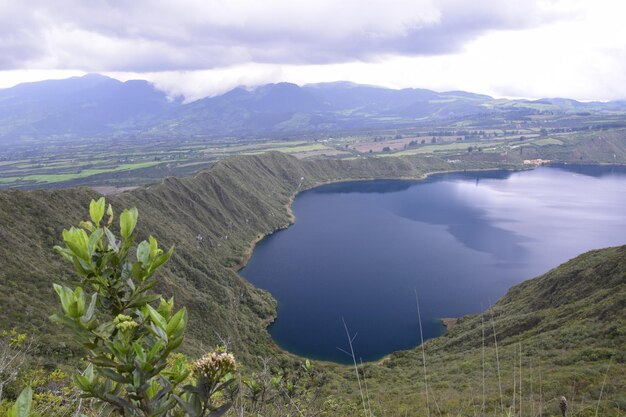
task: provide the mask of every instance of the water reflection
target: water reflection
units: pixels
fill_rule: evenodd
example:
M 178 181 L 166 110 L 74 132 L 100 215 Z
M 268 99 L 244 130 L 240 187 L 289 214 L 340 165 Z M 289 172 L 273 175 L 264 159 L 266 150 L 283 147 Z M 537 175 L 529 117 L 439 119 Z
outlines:
M 353 333 L 359 333 L 355 343 L 357 354 L 365 360 L 377 358 L 392 351 L 415 346 L 419 340 L 414 291 L 419 290 L 426 337 L 438 336 L 443 329 L 438 318 L 477 312 L 491 300 L 499 298 L 511 285 L 539 274 L 589 249 L 626 243 L 626 168 L 590 168 L 569 166 L 565 168 L 542 168 L 525 172 L 488 172 L 436 175 L 425 181 L 375 181 L 332 184 L 302 193 L 293 203 L 297 224 L 262 241 L 242 274 L 256 285 L 269 290 L 279 302 L 278 320 L 269 328 L 273 338 L 286 349 L 305 356 L 340 361 L 348 359 L 336 348 L 345 346 L 344 318 Z

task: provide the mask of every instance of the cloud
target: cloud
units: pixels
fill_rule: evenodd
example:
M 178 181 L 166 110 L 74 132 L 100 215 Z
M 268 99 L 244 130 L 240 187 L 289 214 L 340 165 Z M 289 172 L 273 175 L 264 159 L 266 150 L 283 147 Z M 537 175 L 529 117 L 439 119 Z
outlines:
M 417 87 L 444 90 L 460 89 L 498 96 L 539 97 L 562 96 L 586 100 L 626 99 L 626 29 L 622 21 L 626 11 L 626 3 L 610 0 L 194 0 L 31 0 L 27 2 L 0 0 L 0 87 L 8 87 L 18 82 L 91 72 L 101 72 L 123 80 L 134 78 L 146 79 L 172 96 L 184 96 L 187 101 L 224 92 L 239 85 L 253 86 L 270 82 L 288 81 L 303 84 L 314 82 L 343 80 L 398 88 Z
M 165 92 L 170 99 L 183 98 L 187 103 L 204 97 L 222 94 L 236 87 L 243 86 L 251 87 L 274 82 L 280 82 L 285 80 L 286 76 L 281 65 L 265 64 L 256 64 L 252 63 L 208 70 L 178 71 L 166 71 L 143 73 L 112 72 L 104 74 L 123 81 L 140 78 L 148 80 L 158 89 Z
M 557 0 L 395 0 L 179 0 L 175 2 L 167 0 L 34 0 L 27 3 L 8 0 L 0 0 L 0 68 L 5 70 L 25 68 L 147 72 L 198 70 L 248 64 L 325 64 L 355 61 L 374 62 L 390 55 L 406 55 L 417 56 L 447 54 L 461 51 L 468 42 L 489 31 L 530 28 L 571 15 L 571 7 L 565 7 Z

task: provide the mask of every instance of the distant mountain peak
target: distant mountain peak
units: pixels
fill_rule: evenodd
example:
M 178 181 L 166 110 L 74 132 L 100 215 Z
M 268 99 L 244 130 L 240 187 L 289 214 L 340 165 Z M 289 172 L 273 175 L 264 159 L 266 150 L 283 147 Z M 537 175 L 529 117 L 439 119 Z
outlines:
M 86 75 L 80 76 L 71 77 L 71 78 L 75 78 L 94 79 L 103 79 L 101 80 L 108 79 L 114 79 L 112 78 L 99 73 L 87 73 Z

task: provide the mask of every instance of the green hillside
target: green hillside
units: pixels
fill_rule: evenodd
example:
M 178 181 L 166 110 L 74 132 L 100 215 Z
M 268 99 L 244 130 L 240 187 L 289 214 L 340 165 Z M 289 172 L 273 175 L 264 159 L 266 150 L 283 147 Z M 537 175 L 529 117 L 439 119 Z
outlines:
M 275 315 L 275 302 L 269 294 L 255 288 L 234 271 L 251 250 L 251 244 L 262 236 L 287 226 L 292 220 L 287 207 L 295 192 L 326 182 L 346 179 L 379 178 L 418 178 L 428 172 L 450 170 L 450 164 L 439 158 L 331 160 L 300 161 L 279 152 L 258 156 L 238 157 L 221 162 L 195 176 L 181 179 L 169 178 L 160 183 L 108 198 L 116 209 L 133 206 L 138 207 L 141 217 L 139 228 L 142 237 L 151 232 L 167 247 L 176 245 L 175 254 L 163 273 L 163 286 L 160 290 L 167 294 L 175 294 L 178 302 L 190 307 L 190 324 L 187 346 L 191 352 L 218 342 L 220 337 L 230 339 L 235 352 L 246 357 L 276 352 L 264 327 Z M 90 199 L 98 195 L 87 187 L 60 190 L 4 191 L 0 193 L 0 222 L 3 226 L 0 247 L 2 266 L 0 273 L 0 319 L 4 327 L 23 326 L 24 318 L 46 342 L 43 348 L 55 358 L 66 356 L 65 343 L 59 341 L 47 318 L 54 309 L 51 284 L 55 280 L 70 281 L 74 275 L 51 248 L 59 242 L 62 229 L 79 222 Z M 469 161 L 453 165 L 455 169 L 507 166 L 514 167 L 517 162 L 503 159 L 494 162 Z
M 187 305 L 190 315 L 185 350 L 195 356 L 223 340 L 229 341 L 230 349 L 249 367 L 256 368 L 264 357 L 273 356 L 287 364 L 298 360 L 275 347 L 264 327 L 274 318 L 276 303 L 268 293 L 253 287 L 235 272 L 251 250 L 252 244 L 264 235 L 289 225 L 293 220 L 288 207 L 296 192 L 327 182 L 371 178 L 418 178 L 429 172 L 471 169 L 517 168 L 520 164 L 519 154 L 469 154 L 452 163 L 442 158 L 431 156 L 342 160 L 301 160 L 279 153 L 231 158 L 191 177 L 166 181 L 107 198 L 118 212 L 125 207 L 136 206 L 139 210 L 139 238 L 154 235 L 164 247 L 177 246 L 171 261 L 163 268 L 161 293 L 175 296 L 178 305 Z M 498 409 L 500 400 L 491 325 L 496 328 L 504 399 L 507 409 L 512 397 L 514 363 L 520 365 L 515 353 L 521 343 L 523 386 L 529 386 L 531 374 L 536 388 L 542 371 L 543 408 L 555 411 L 557 395 L 580 396 L 580 408 L 594 406 L 610 359 L 611 363 L 602 405 L 608 410 L 625 409 L 626 283 L 626 246 L 587 253 L 539 278 L 518 285 L 493 307 L 494 323 L 485 315 L 485 340 L 486 404 L 489 409 Z M 46 318 L 57 308 L 51 282 L 71 282 L 75 276 L 51 248 L 60 241 L 61 230 L 81 220 L 90 199 L 99 195 L 86 187 L 77 189 L 0 192 L 0 330 L 15 327 L 33 334 L 40 340 L 35 353 L 44 365 L 76 360 L 80 352 Z M 445 336 L 425 343 L 431 400 L 436 400 L 441 415 L 473 415 L 482 401 L 482 328 L 480 316 L 465 317 Z M 365 365 L 364 370 L 377 415 L 425 415 L 426 410 L 420 349 L 391 354 L 380 362 Z M 332 415 L 353 415 L 360 402 L 353 369 L 333 364 L 317 364 L 328 380 L 324 388 Z M 530 410 L 531 396 L 524 390 L 524 406 Z M 536 390 L 532 407 L 540 406 Z
M 522 363 L 522 394 L 524 415 L 538 415 L 541 388 L 544 415 L 558 415 L 558 398 L 563 395 L 575 403 L 574 415 L 594 415 L 604 378 L 606 382 L 603 393 L 605 411 L 599 415 L 620 415 L 618 409 L 624 409 L 626 401 L 626 251 L 626 246 L 587 252 L 539 277 L 526 281 L 514 287 L 485 314 L 462 317 L 445 335 L 425 343 L 431 395 L 452 415 L 475 414 L 482 406 L 483 339 L 485 344 L 486 403 L 489 410 L 498 410 L 500 402 L 493 331 L 497 334 L 504 405 L 507 410 L 513 402 L 513 373 L 517 374 L 519 391 L 519 368 Z M 425 415 L 425 403 L 421 351 L 416 349 L 390 355 L 375 365 L 368 365 L 370 395 L 385 399 L 383 409 L 412 410 L 410 415 Z M 391 396 L 388 381 L 394 381 Z

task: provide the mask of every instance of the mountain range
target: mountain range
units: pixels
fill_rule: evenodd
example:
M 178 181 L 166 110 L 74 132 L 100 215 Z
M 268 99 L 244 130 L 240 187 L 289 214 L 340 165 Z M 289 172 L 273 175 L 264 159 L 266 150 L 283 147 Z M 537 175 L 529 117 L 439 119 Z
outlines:
M 447 123 L 462 119 L 474 120 L 476 126 L 528 120 L 534 115 L 546 114 L 567 117 L 626 113 L 626 101 L 604 102 L 580 102 L 569 99 L 509 100 L 460 91 L 441 92 L 410 88 L 400 90 L 343 82 L 312 84 L 301 86 L 289 83 L 266 84 L 253 89 L 238 87 L 224 94 L 187 103 L 180 99 L 171 99 L 147 81 L 135 80 L 123 82 L 98 74 L 90 74 L 80 77 L 21 84 L 0 91 L 0 144 L 29 139 L 40 139 L 48 137 L 77 137 L 111 135 L 143 135 L 158 137 L 197 135 L 211 137 L 247 137 L 304 134 L 328 134 L 340 131 L 361 131 Z

